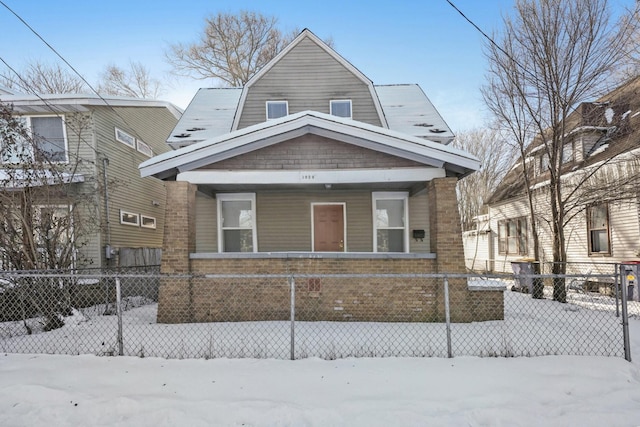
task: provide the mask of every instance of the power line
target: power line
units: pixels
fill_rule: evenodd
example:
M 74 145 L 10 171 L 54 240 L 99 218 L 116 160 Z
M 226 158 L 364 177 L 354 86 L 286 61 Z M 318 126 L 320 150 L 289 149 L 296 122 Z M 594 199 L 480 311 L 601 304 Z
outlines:
M 446 0 L 449 5 L 453 8 L 470 24 L 496 48 L 510 59 L 516 65 L 520 68 L 527 74 L 537 80 L 536 76 L 532 73 L 525 67 L 521 64 L 499 45 L 474 22 L 469 18 L 450 0 Z
M 77 70 L 51 45 L 33 28 L 19 15 L 14 11 L 2 0 L 0 0 L 0 4 L 6 8 L 10 12 L 19 20 L 35 35 L 52 51 L 86 84 L 90 90 L 94 93 L 131 129 L 137 138 L 142 140 L 135 130 L 115 109 Z
M 62 120 L 65 124 L 69 128 L 67 121 L 60 115 L 65 112 L 56 109 L 54 105 L 45 100 L 42 96 L 32 89 L 33 94 L 41 101 L 42 101 L 44 105 L 50 109 L 52 113 Z M 15 69 L 8 64 L 4 59 L 5 58 L 0 57 L 0 61 L 20 79 L 26 87 L 29 87 L 29 83 L 24 80 Z M 98 156 L 102 154 L 94 147 L 90 144 L 82 137 L 81 132 L 77 132 L 78 139 L 90 148 L 91 148 Z M 83 158 L 78 155 L 75 155 L 76 161 L 86 161 L 95 165 L 96 163 L 92 160 Z M 57 147 L 60 148 L 65 148 L 63 147 Z

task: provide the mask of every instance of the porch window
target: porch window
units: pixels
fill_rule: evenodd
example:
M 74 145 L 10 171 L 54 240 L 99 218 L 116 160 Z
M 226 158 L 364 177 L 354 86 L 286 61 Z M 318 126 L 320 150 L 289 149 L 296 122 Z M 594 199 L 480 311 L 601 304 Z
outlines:
M 67 142 L 63 116 L 23 116 L 25 125 L 29 131 L 33 141 L 16 141 L 14 146 L 2 146 L 2 163 L 24 163 L 33 161 L 40 162 L 66 163 L 68 161 L 67 152 Z
M 330 100 L 330 114 L 335 116 L 347 118 L 352 119 L 352 104 L 351 100 Z
M 374 252 L 407 252 L 407 246 L 408 240 L 407 233 L 408 193 L 404 192 L 375 192 L 371 195 L 373 200 Z
M 498 222 L 498 239 L 499 253 L 507 255 L 525 255 L 528 253 L 527 248 L 527 223 L 526 218 L 517 218 L 515 219 L 504 220 Z
M 220 252 L 257 252 L 257 241 L 255 222 L 255 193 L 236 193 L 234 194 L 217 194 L 218 206 L 218 243 Z
M 266 106 L 267 120 L 271 120 L 283 117 L 288 115 L 288 101 L 267 101 Z
M 610 254 L 610 233 L 608 217 L 608 204 L 591 205 L 587 207 L 587 224 L 589 243 L 589 254 Z

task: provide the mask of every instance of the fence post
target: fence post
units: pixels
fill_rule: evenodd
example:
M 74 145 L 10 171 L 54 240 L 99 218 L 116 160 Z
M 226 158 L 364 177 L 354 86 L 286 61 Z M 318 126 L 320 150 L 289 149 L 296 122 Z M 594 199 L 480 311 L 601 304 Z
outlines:
M 626 284 L 627 280 L 623 265 L 620 265 L 619 269 L 621 280 L 620 279 L 621 287 L 621 297 L 622 317 L 623 335 L 624 347 L 625 359 L 631 363 L 630 341 L 629 336 L 629 326 L 627 304 L 627 293 L 625 292 L 624 285 Z
M 120 278 L 116 276 L 115 280 L 116 284 L 116 310 L 118 325 L 117 335 L 118 349 L 118 355 L 122 356 L 124 355 L 123 350 L 123 334 L 122 317 L 121 294 Z
M 621 282 L 622 282 L 620 273 L 621 271 L 617 264 L 614 264 L 615 277 L 614 282 L 614 289 L 616 308 L 616 317 L 620 317 L 619 298 L 619 294 L 621 287 Z
M 452 352 L 451 333 L 450 314 L 449 291 L 449 285 L 448 280 L 446 276 L 444 276 L 444 292 L 445 314 L 446 327 L 447 345 L 447 354 L 448 358 L 453 358 Z
M 293 276 L 289 276 L 290 292 L 290 311 L 291 309 L 290 318 L 290 359 L 295 361 L 295 279 Z

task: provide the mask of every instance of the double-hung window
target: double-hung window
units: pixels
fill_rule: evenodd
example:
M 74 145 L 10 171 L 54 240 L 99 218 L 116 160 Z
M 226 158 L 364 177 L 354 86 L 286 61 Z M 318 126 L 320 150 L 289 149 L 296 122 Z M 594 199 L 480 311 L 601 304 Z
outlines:
M 589 243 L 589 254 L 600 254 L 607 255 L 611 253 L 610 248 L 610 235 L 608 211 L 608 204 L 599 204 L 597 205 L 592 205 L 587 207 L 587 224 Z
M 2 144 L 2 163 L 28 163 L 33 161 L 42 162 L 64 163 L 68 162 L 67 149 L 67 140 L 63 116 L 24 116 L 23 119 L 31 137 L 31 141 L 19 137 L 14 140 L 11 145 Z
M 374 237 L 374 252 L 407 252 L 408 248 L 408 193 L 404 192 L 374 192 L 372 194 Z
M 266 101 L 266 116 L 267 120 L 271 120 L 283 117 L 288 115 L 288 101 Z
M 257 238 L 255 218 L 255 207 L 256 201 L 254 193 L 237 193 L 233 194 L 219 194 L 216 196 L 218 201 L 218 244 L 220 252 L 257 252 Z
M 498 249 L 500 254 L 511 255 L 527 255 L 527 223 L 526 218 L 517 218 L 515 219 L 504 220 L 498 222 Z

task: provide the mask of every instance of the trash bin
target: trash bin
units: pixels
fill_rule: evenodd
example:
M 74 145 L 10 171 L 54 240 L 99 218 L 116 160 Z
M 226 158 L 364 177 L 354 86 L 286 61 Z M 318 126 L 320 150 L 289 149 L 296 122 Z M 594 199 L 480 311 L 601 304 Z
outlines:
M 640 277 L 640 261 L 626 261 L 621 263 L 624 269 L 625 275 L 623 282 L 626 286 L 627 298 L 628 301 L 640 301 L 639 291 L 638 286 L 638 280 Z M 625 292 L 624 288 L 622 291 Z
M 533 298 L 539 299 L 543 298 L 544 283 L 539 276 L 540 272 L 540 263 L 534 260 L 528 259 L 522 259 L 520 260 L 512 261 L 511 263 L 514 274 L 514 279 L 516 283 L 514 290 L 531 294 Z

